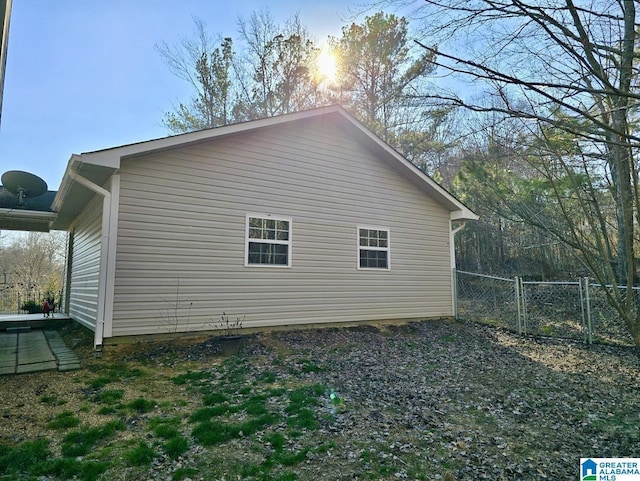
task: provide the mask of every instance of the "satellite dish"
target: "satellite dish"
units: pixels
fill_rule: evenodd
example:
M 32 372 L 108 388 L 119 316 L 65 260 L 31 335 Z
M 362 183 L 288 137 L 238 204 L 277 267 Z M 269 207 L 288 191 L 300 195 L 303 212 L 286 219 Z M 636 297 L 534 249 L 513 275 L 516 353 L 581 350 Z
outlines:
M 18 197 L 18 206 L 23 207 L 25 198 L 32 198 L 37 197 L 47 192 L 48 187 L 45 181 L 36 175 L 27 172 L 19 171 L 6 171 L 1 178 L 2 184 L 5 189 Z

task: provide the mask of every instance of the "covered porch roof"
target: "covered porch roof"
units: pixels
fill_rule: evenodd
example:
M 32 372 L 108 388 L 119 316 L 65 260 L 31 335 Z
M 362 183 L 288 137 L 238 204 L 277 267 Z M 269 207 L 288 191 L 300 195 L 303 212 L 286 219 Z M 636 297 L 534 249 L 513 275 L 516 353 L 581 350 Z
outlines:
M 2 186 L 0 186 L 0 230 L 14 230 L 29 231 L 48 232 L 56 218 L 56 214 L 52 210 L 52 204 L 57 192 L 55 191 L 48 191 L 38 197 L 28 198 L 20 205 L 17 197 Z

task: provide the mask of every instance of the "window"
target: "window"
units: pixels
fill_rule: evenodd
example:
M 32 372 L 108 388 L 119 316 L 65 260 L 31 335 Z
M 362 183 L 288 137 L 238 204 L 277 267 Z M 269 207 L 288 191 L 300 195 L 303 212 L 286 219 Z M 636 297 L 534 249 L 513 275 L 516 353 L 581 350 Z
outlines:
M 389 229 L 362 227 L 358 227 L 358 265 L 359 269 L 390 269 Z
M 287 267 L 291 267 L 291 218 L 273 217 L 269 215 L 247 215 L 246 228 L 245 266 L 266 266 Z

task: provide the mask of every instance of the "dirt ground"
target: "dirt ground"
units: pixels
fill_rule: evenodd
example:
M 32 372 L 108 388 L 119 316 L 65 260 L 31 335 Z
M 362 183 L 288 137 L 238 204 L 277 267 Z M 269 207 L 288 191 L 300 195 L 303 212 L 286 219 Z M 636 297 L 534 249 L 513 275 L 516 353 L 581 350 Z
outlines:
M 204 447 L 195 442 L 185 421 L 183 431 L 190 441 L 190 450 L 177 459 L 158 458 L 146 469 L 144 478 L 177 479 L 187 466 L 193 468 L 191 479 L 569 479 L 576 476 L 580 457 L 637 457 L 640 440 L 640 362 L 636 349 L 602 345 L 587 346 L 578 342 L 520 337 L 509 332 L 476 324 L 450 321 L 427 321 L 383 328 L 367 326 L 260 333 L 245 337 L 238 361 L 244 367 L 242 386 L 257 386 L 267 378 L 270 387 L 312 383 L 327 386 L 326 400 L 315 406 L 319 428 L 289 436 L 290 449 L 306 452 L 306 458 L 279 474 L 257 475 L 236 466 L 249 463 L 246 453 L 254 453 L 255 463 L 264 465 L 263 435 L 248 436 L 221 446 Z M 114 365 L 144 372 L 144 376 L 126 376 L 110 381 L 109 388 L 123 391 L 122 404 L 143 397 L 157 403 L 152 416 L 176 416 L 186 419 L 202 405 L 202 396 L 187 385 L 175 383 L 175 377 L 188 372 L 206 372 L 214 379 L 224 379 L 230 365 L 221 355 L 215 338 L 198 337 L 107 346 L 101 358 L 93 354 L 90 336 L 80 328 L 65 328 L 61 334 L 82 360 L 82 371 L 60 373 L 55 371 L 2 377 L 0 443 L 11 444 L 46 437 L 58 453 L 62 433 L 47 426 L 62 410 L 74 412 L 84 425 L 101 425 L 106 419 L 95 403 L 97 379 L 108 377 Z M 123 437 L 149 436 L 142 427 L 150 416 L 120 415 L 128 425 Z M 99 479 L 125 479 L 132 472 L 113 467 Z M 221 457 L 220 452 L 228 453 L 216 467 L 204 460 Z M 285 420 L 282 425 L 268 429 L 287 434 Z M 332 400 L 340 399 L 338 410 Z

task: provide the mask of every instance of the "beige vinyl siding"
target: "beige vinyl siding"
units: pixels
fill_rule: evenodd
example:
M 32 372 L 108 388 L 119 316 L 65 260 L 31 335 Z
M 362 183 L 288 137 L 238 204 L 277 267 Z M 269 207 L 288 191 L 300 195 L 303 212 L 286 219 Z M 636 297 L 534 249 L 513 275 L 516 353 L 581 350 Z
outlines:
M 341 129 L 316 119 L 289 125 L 122 161 L 113 327 L 113 336 L 206 329 L 224 313 L 245 318 L 244 327 L 331 322 L 452 316 L 448 212 L 389 166 L 378 159 Z M 292 268 L 244 267 L 246 214 L 268 214 L 292 218 Z M 391 241 L 391 270 L 358 270 L 357 228 L 358 224 L 389 228 Z
M 70 293 L 69 314 L 73 319 L 91 329 L 95 330 L 97 314 L 97 310 L 101 241 L 102 204 L 101 199 L 96 197 L 79 216 L 74 228 L 73 242 L 72 267 L 70 283 Z

